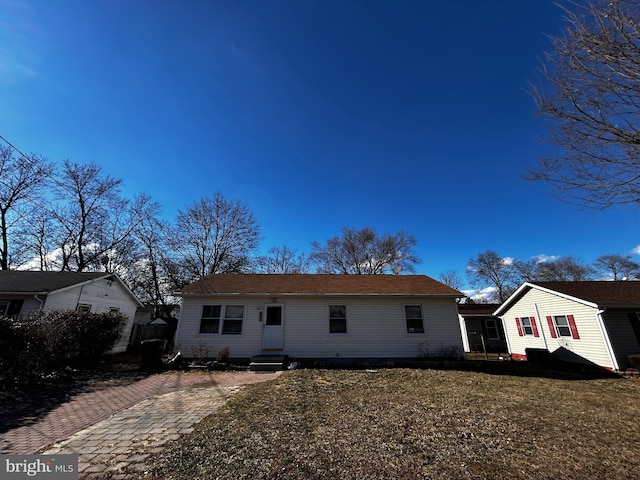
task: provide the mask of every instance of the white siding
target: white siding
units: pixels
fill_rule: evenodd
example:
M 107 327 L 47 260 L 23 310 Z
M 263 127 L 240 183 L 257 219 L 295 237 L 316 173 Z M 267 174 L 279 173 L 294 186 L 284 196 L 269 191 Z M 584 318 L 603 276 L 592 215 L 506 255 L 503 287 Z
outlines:
M 416 358 L 424 348 L 432 356 L 453 348 L 462 351 L 462 343 L 456 305 L 454 299 L 331 297 L 278 297 L 278 303 L 284 304 L 284 349 L 282 353 L 295 358 Z M 259 320 L 259 309 L 270 302 L 270 298 L 222 297 L 184 298 L 180 321 L 175 341 L 185 356 L 192 356 L 192 350 L 202 344 L 207 348 L 212 358 L 221 350 L 229 346 L 231 358 L 245 358 L 261 354 L 262 324 Z M 200 317 L 203 304 L 245 304 L 245 317 L 242 335 L 199 334 Z M 425 334 L 407 334 L 404 314 L 404 305 L 422 305 Z M 347 305 L 347 334 L 329 334 L 329 304 Z
M 116 308 L 128 319 L 120 339 L 112 349 L 111 353 L 125 352 L 127 348 L 133 322 L 138 305 L 127 291 L 116 281 L 109 283 L 105 279 L 100 280 L 61 291 L 48 294 L 44 307 L 44 311 L 63 310 L 75 310 L 79 304 L 86 304 L 91 306 L 91 312 L 98 313 L 109 312 L 112 308 Z
M 613 368 L 598 321 L 596 309 L 565 298 L 535 289 L 530 289 L 502 315 L 505 333 L 508 337 L 512 354 L 525 355 L 525 348 L 546 348 L 551 352 L 555 352 L 562 358 L 566 360 L 589 362 L 608 368 Z M 546 316 L 573 315 L 580 338 L 576 339 L 565 337 L 552 338 Z M 519 336 L 515 319 L 517 317 L 535 317 L 540 337 L 526 336 Z

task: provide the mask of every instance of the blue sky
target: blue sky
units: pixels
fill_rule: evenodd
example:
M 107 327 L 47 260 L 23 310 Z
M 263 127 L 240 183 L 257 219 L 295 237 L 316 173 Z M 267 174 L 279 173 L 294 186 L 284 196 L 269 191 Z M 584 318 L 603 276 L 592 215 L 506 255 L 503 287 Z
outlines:
M 381 233 L 405 230 L 416 236 L 421 263 L 416 271 L 435 277 L 452 268 L 463 275 L 469 259 L 489 249 L 523 260 L 536 255 L 575 256 L 589 262 L 607 253 L 630 254 L 640 243 L 638 212 L 628 207 L 593 213 L 560 203 L 549 195 L 549 185 L 521 181 L 525 168 L 553 149 L 540 140 L 545 132 L 527 90 L 552 35 L 562 27 L 562 11 L 547 0 L 374 1 L 188 0 L 0 0 L 0 134 L 24 151 L 43 155 L 54 161 L 96 162 L 110 175 L 124 179 L 126 194 L 145 192 L 161 203 L 168 220 L 187 204 L 218 191 L 247 203 L 261 225 L 263 250 L 282 245 L 309 253 L 311 244 L 339 234 L 341 227 L 373 227 Z

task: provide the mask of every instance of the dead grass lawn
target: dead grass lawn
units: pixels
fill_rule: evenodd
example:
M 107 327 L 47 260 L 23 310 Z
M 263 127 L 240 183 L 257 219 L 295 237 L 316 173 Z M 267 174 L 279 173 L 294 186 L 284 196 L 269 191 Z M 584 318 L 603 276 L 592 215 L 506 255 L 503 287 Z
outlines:
M 213 416 L 200 423 L 193 433 L 174 443 L 154 461 L 158 468 L 150 476 L 159 479 L 437 479 L 637 479 L 640 473 L 640 381 L 612 379 L 568 380 L 437 370 L 390 369 L 374 371 L 354 370 L 302 370 L 286 372 L 274 381 L 248 386 Z

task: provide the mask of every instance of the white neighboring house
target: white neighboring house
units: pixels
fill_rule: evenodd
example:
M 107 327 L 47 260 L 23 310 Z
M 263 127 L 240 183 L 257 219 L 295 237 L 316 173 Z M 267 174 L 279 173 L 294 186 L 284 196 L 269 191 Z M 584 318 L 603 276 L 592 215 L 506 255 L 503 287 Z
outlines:
M 185 356 L 192 356 L 194 351 L 206 351 L 211 358 L 228 346 L 230 358 L 245 359 L 260 355 L 283 355 L 296 359 L 373 359 L 412 358 L 462 353 L 462 342 L 455 301 L 463 294 L 429 277 L 420 275 L 214 274 L 185 287 L 176 294 L 182 297 L 182 308 L 175 341 Z
M 628 366 L 628 355 L 640 353 L 640 281 L 586 281 L 582 282 L 545 282 L 525 283 L 495 311 L 494 315 L 501 317 L 508 343 L 509 351 L 514 359 L 526 359 L 526 348 L 546 349 L 559 359 L 574 362 L 592 364 L 612 370 L 622 370 Z
M 99 313 L 116 311 L 125 315 L 128 319 L 120 339 L 110 352 L 117 353 L 126 351 L 136 311 L 144 306 L 117 275 L 105 273 L 18 271 L 0 271 L 0 314 L 11 315 L 24 315 L 32 312 L 62 310 L 90 311 Z

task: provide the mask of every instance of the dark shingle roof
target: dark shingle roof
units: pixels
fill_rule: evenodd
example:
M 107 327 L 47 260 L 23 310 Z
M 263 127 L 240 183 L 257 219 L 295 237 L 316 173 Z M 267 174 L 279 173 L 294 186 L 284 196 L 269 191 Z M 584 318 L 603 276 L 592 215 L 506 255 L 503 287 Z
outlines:
M 602 306 L 631 305 L 640 305 L 640 281 L 585 281 L 581 282 L 533 282 L 535 285 L 596 304 Z
M 53 291 L 99 278 L 109 275 L 105 273 L 71 272 L 51 272 L 29 271 L 20 271 L 10 270 L 8 271 L 0 271 L 0 293 L 40 293 Z
M 427 276 L 421 275 L 327 275 L 305 274 L 214 274 L 203 278 L 183 288 L 181 294 L 271 294 L 330 295 L 425 295 L 463 297 L 461 293 Z
M 501 304 L 493 304 L 489 303 L 485 304 L 477 303 L 479 304 L 472 304 L 466 303 L 464 304 L 458 304 L 458 313 L 462 315 L 481 315 L 492 316 L 493 314 L 498 308 Z

